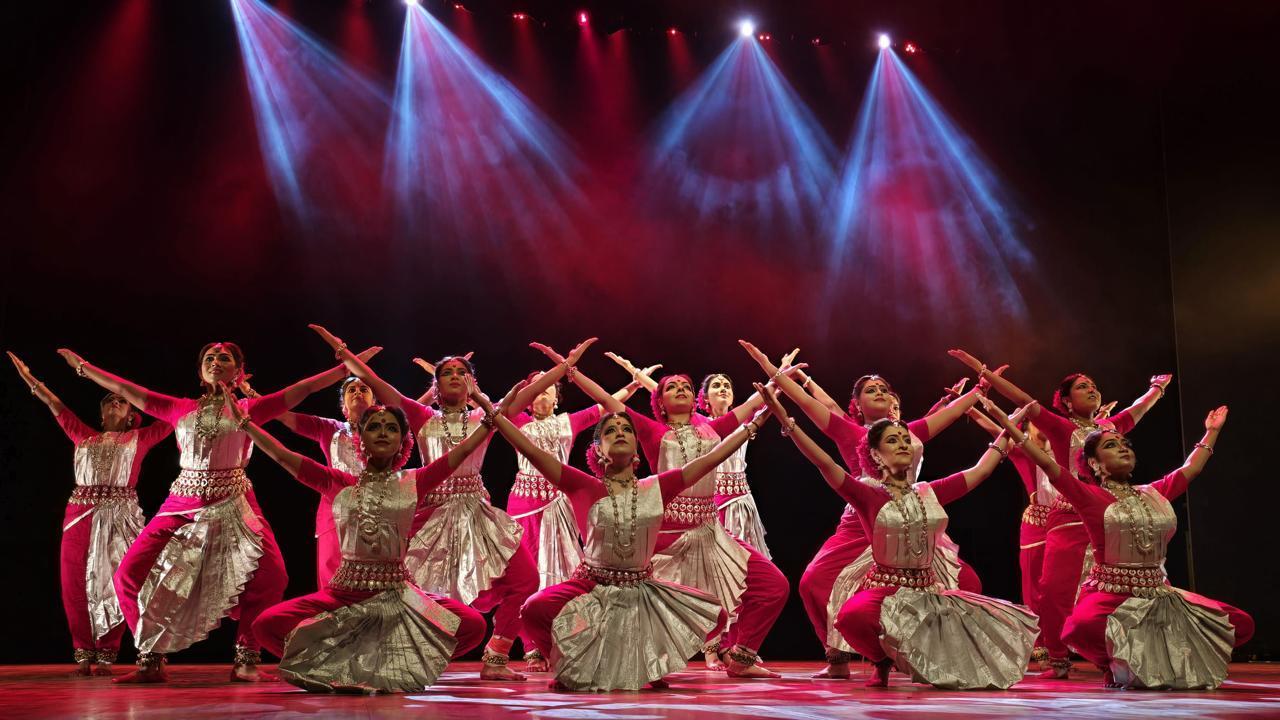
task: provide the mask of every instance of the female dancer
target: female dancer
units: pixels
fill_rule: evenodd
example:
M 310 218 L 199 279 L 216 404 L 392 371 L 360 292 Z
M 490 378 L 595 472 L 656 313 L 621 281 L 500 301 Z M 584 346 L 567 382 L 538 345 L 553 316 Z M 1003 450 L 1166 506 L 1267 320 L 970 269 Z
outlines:
M 853 647 L 846 643 L 834 623 L 835 615 L 852 594 L 871 565 L 870 535 L 863 527 L 850 503 L 845 509 L 834 533 L 823 545 L 805 570 L 799 584 L 801 598 L 813 626 L 826 650 L 827 667 L 815 677 L 848 679 Z M 743 340 L 739 343 L 770 377 L 777 377 L 777 384 L 823 432 L 834 440 L 845 463 L 855 472 L 872 474 L 875 468 L 862 467 L 857 448 L 873 422 L 888 418 L 895 404 L 892 390 L 884 379 L 877 375 L 862 376 L 855 384 L 848 416 L 830 409 L 830 399 L 808 375 L 800 375 L 803 386 L 782 372 L 753 344 Z M 976 387 L 939 410 L 907 425 L 913 439 L 913 475 L 917 475 L 923 459 L 923 444 L 949 426 L 974 404 L 984 388 Z M 957 546 L 944 533 L 938 542 L 934 571 L 944 587 L 979 592 L 982 585 L 973 570 L 959 558 Z M 811 388 L 815 395 L 811 396 L 805 388 Z
M 166 681 L 165 654 L 184 649 L 202 639 L 228 615 L 239 619 L 232 680 L 251 682 L 276 679 L 258 670 L 260 644 L 250 629 L 260 611 L 280 601 L 287 582 L 283 561 L 273 534 L 258 505 L 245 469 L 251 443 L 225 412 L 222 384 L 234 389 L 245 374 L 244 354 L 234 343 L 220 342 L 207 344 L 199 354 L 199 378 L 206 391 L 198 400 L 158 394 L 90 364 L 68 349 L 58 351 L 79 374 L 118 395 L 143 412 L 175 427 L 181 471 L 160 509 L 126 553 L 113 579 L 123 614 L 139 649 L 138 670 L 114 680 L 127 683 Z M 341 379 L 343 369 L 339 366 L 272 394 L 238 402 L 256 421 L 264 422 L 279 416 L 308 395 Z
M 1041 677 L 1062 679 L 1068 677 L 1071 665 L 1068 647 L 1062 639 L 1063 627 L 1077 599 L 1078 591 L 1092 561 L 1088 535 L 1080 517 L 1068 499 L 1054 498 L 1045 522 L 1045 547 L 1041 573 L 1038 609 L 1041 615 L 1042 644 L 1047 648 L 1049 667 Z M 1031 406 L 1030 419 L 1045 434 L 1058 466 L 1071 469 L 1087 435 L 1097 429 L 1112 430 L 1124 434 L 1130 432 L 1163 395 L 1173 376 L 1167 374 L 1152 376 L 1148 391 L 1124 411 L 1110 416 L 1100 415 L 1101 394 L 1093 380 L 1082 373 L 1072 373 L 1064 378 L 1053 397 L 1054 412 L 1036 404 Z M 1027 405 L 1033 398 L 1005 377 L 991 372 L 982 362 L 963 350 L 953 349 L 948 353 L 987 379 L 997 391 L 1019 405 Z
M 522 544 L 536 560 L 540 590 L 569 580 L 582 559 L 582 546 L 572 508 L 564 493 L 547 481 L 524 455 L 517 454 L 518 469 L 506 510 L 523 529 Z M 572 413 L 556 413 L 565 367 L 562 363 L 549 371 L 531 373 L 523 386 L 504 408 L 505 414 L 537 446 L 566 464 L 574 441 L 581 431 L 598 423 L 602 411 L 598 404 Z M 548 671 L 548 661 L 536 647 L 525 647 L 527 670 L 538 672 Z M 613 396 L 624 403 L 642 384 L 634 380 Z M 645 377 L 660 366 L 641 370 Z
M 716 487 L 714 501 L 721 522 L 729 534 L 757 550 L 767 559 L 771 559 L 771 554 L 765 542 L 765 531 L 757 506 L 746 479 L 746 460 L 747 442 L 738 449 L 715 470 Z M 704 377 L 697 398 L 697 408 L 713 420 L 727 414 L 732 408 L 734 397 L 732 380 L 721 372 Z
M 1232 649 L 1252 637 L 1254 620 L 1242 610 L 1169 585 L 1163 567 L 1168 543 L 1176 530 L 1176 515 L 1170 504 L 1205 467 L 1227 415 L 1226 405 L 1211 411 L 1205 419 L 1206 432 L 1181 468 L 1148 485 L 1134 485 L 1136 454 L 1129 440 L 1115 430 L 1099 429 L 1088 433 L 1074 475 L 1033 442 L 1024 444 L 1025 450 L 1046 473 L 1081 516 L 1096 553 L 1093 567 L 1064 629 L 1063 640 L 1085 658 L 1104 669 L 1105 686 L 1162 689 L 1214 689 L 1226 678 Z M 1017 443 L 1025 443 L 1025 436 L 996 409 L 990 409 Z
M 970 469 L 930 482 L 913 482 L 914 450 L 910 431 L 903 421 L 883 419 L 873 423 L 859 447 L 864 466 L 876 468 L 875 476 L 854 478 L 800 430 L 774 397 L 764 390 L 767 401 L 798 448 L 822 473 L 828 484 L 852 504 L 863 526 L 871 530 L 874 562 L 851 599 L 841 608 L 835 624 L 850 645 L 874 664 L 868 687 L 886 687 L 891 665 L 916 679 L 944 689 L 1007 689 L 1022 678 L 1036 635 L 1036 617 L 1020 606 L 966 591 L 942 589 L 932 571 L 932 555 L 948 518 L 942 507 L 964 495 L 988 477 L 1006 453 L 1007 437 L 999 437 Z
M 627 413 L 609 413 L 598 424 L 587 458 L 596 476 L 589 476 L 544 451 L 502 417 L 497 428 L 510 443 L 568 496 L 585 540 L 585 559 L 570 581 L 545 589 L 528 600 L 523 609 L 527 630 L 539 647 L 550 647 L 557 685 L 574 690 L 636 690 L 648 683 L 663 688 L 662 677 L 685 667 L 687 661 L 728 617 L 714 597 L 695 589 L 653 579 L 652 557 L 659 540 L 665 507 L 727 457 L 760 428 L 769 413 L 765 410 L 743 425 L 707 453 L 682 466 L 640 480 L 635 477 L 638 453 L 635 427 Z
M 510 649 L 520 630 L 519 607 L 537 589 L 538 575 L 532 555 L 521 544 L 522 529 L 508 514 L 490 504 L 480 471 L 488 444 L 487 440 L 433 492 L 419 515 L 420 528 L 410 542 L 406 563 L 418 586 L 427 592 L 451 597 L 485 612 L 496 608 L 493 633 L 482 656 L 481 679 L 522 681 L 526 678 L 508 667 Z M 469 434 L 470 428 L 484 418 L 483 410 L 467 411 L 467 399 L 474 385 L 473 365 L 463 357 L 448 357 L 435 364 L 438 411 L 405 397 L 346 349 L 345 344 L 322 326 L 310 326 L 334 349 L 350 371 L 368 384 L 381 403 L 404 410 L 425 465 L 446 454 Z M 589 342 L 577 348 L 571 356 L 574 363 Z
M 60 559 L 63 604 L 73 642 L 77 676 L 109 675 L 118 651 L 125 623 L 111 578 L 128 548 L 139 535 L 145 522 L 137 500 L 136 486 L 142 462 L 148 451 L 172 432 L 172 426 L 158 422 L 139 428 L 140 415 L 119 395 L 109 394 L 100 401 L 101 432 L 86 425 L 45 386 L 14 353 L 7 354 L 33 395 L 46 404 L 65 434 L 74 443 L 74 488 L 65 511 Z
M 373 403 L 373 394 L 368 385 L 352 375 L 342 382 L 339 391 L 339 400 L 344 419 L 340 421 L 300 413 L 288 412 L 279 417 L 280 422 L 294 432 L 319 444 L 328 466 L 351 475 L 359 475 L 365 468 L 357 453 L 354 432 L 356 422 Z M 322 493 L 316 515 L 317 585 L 322 590 L 327 587 L 341 560 L 340 540 L 336 530 L 330 498 Z
M 706 649 L 709 654 L 725 654 L 724 668 L 730 676 L 756 678 L 780 676 L 757 663 L 759 646 L 782 610 L 789 588 L 783 573 L 755 549 L 731 537 L 719 522 L 714 503 L 714 477 L 707 477 L 683 490 L 666 508 L 653 562 L 655 574 L 660 579 L 712 593 L 735 620 L 730 632 L 732 647 L 724 651 L 713 644 Z M 650 401 L 655 416 L 663 419 L 662 423 L 624 406 L 581 372 L 573 372 L 569 378 L 609 413 L 628 413 L 650 467 L 659 474 L 684 465 L 706 454 L 753 414 L 762 402 L 757 394 L 718 419 L 711 420 L 695 412 L 692 381 L 686 374 L 663 377 Z
M 363 463 L 358 475 L 322 465 L 289 450 L 251 421 L 235 404 L 227 403 L 234 419 L 263 451 L 301 482 L 326 495 L 333 510 L 342 555 L 340 567 L 325 589 L 268 608 L 254 622 L 254 631 L 267 649 L 281 657 L 280 672 L 287 681 L 311 691 L 412 692 L 434 683 L 451 658 L 477 647 L 486 632 L 483 615 L 457 600 L 426 594 L 413 584 L 403 563 L 417 510 L 458 465 L 491 435 L 492 408 L 477 392 L 473 396 L 487 413 L 485 422 L 448 453 L 423 468 L 403 470 L 414 445 L 403 410 L 370 405 L 356 421 L 355 449 Z

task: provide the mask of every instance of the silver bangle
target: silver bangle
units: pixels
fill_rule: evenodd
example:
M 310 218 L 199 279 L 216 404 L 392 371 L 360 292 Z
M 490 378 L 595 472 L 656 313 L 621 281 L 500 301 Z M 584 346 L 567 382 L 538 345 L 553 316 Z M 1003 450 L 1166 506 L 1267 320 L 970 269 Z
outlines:
M 1196 442 L 1194 445 L 1195 448 L 1199 448 L 1204 450 L 1211 455 L 1214 453 L 1214 449 L 1209 445 L 1203 442 Z

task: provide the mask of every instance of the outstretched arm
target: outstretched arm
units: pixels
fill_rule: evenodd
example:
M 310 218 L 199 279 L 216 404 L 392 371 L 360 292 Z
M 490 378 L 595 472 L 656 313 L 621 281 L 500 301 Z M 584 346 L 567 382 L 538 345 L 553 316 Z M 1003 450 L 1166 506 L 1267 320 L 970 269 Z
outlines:
M 829 486 L 838 493 L 843 495 L 842 489 L 849 475 L 847 471 L 804 432 L 793 419 L 789 417 L 773 390 L 757 384 L 757 392 L 761 394 L 767 406 L 778 419 L 783 428 L 783 434 L 789 437 L 805 457 L 819 470 Z
M 926 426 L 929 438 L 935 437 L 940 432 L 948 427 L 963 415 L 976 404 L 979 397 L 983 395 L 985 388 L 984 384 L 980 384 L 951 402 L 942 409 L 926 417 Z
M 6 353 L 14 365 L 23 381 L 29 388 L 32 394 L 47 406 L 55 417 L 61 414 L 66 408 L 57 396 L 33 375 L 27 365 L 12 352 Z
M 1046 452 L 1036 443 L 1027 441 L 1029 437 L 992 401 L 984 397 L 981 401 L 986 412 L 1000 425 L 1011 440 L 1013 444 L 1017 446 L 1039 466 L 1043 469 L 1051 480 L 1057 477 L 1064 470 L 1056 461 L 1052 455 Z M 1032 409 L 1029 405 L 1026 409 L 1026 416 L 1031 417 Z
M 813 377 L 802 370 L 793 376 L 799 386 L 828 409 L 831 414 L 841 417 L 846 417 L 845 410 L 820 385 Z
M 330 386 L 342 380 L 347 374 L 345 358 L 340 358 L 345 362 L 328 370 L 293 384 L 283 390 L 283 400 L 285 408 L 291 409 L 307 397 L 317 391 Z M 376 346 L 367 349 L 358 355 L 354 355 L 347 351 L 346 355 L 351 355 L 356 361 L 362 364 L 369 358 L 381 351 L 381 347 Z
M 1188 482 L 1200 474 L 1213 453 L 1213 447 L 1227 418 L 1228 408 L 1224 405 L 1215 409 L 1208 414 L 1205 421 L 1205 433 L 1200 441 L 1196 443 L 1194 448 L 1186 460 L 1180 471 Z
M 510 417 L 522 411 L 530 405 L 535 398 L 562 378 L 569 370 L 575 366 L 585 352 L 599 338 L 590 338 L 578 344 L 570 353 L 565 361 L 544 372 L 530 383 L 522 388 L 509 403 L 504 401 L 503 412 Z M 541 345 L 532 342 L 531 346 Z M 551 350 L 548 346 L 542 345 L 542 347 Z
M 370 388 L 379 402 L 392 407 L 400 407 L 409 399 L 380 377 L 358 356 L 350 351 L 342 340 L 317 323 L 309 325 L 335 352 L 336 357 L 343 362 L 348 371 L 366 383 Z
M 1172 380 L 1172 374 L 1153 375 L 1150 381 L 1150 388 L 1122 413 L 1129 415 L 1134 425 L 1163 397 L 1168 386 Z
M 612 360 L 630 374 L 634 382 L 638 383 L 650 393 L 654 392 L 658 386 L 657 381 L 652 379 L 651 374 L 663 366 L 658 364 L 642 369 L 637 367 L 629 360 L 613 352 L 604 352 L 605 356 Z
M 1030 406 L 1028 417 L 1033 420 L 1038 417 L 1041 409 L 1038 403 L 1032 405 L 1035 401 L 1029 394 L 1004 377 L 1003 372 L 1007 366 L 1003 366 L 996 371 L 989 370 L 986 365 L 964 350 L 958 349 L 952 349 L 947 353 L 979 374 L 979 380 L 987 380 L 994 389 L 1002 395 L 1020 406 Z
M 297 479 L 305 457 L 288 449 L 273 436 L 251 421 L 249 414 L 238 404 L 229 388 L 223 383 L 223 395 L 227 409 L 232 419 L 252 440 L 254 444 L 293 476 Z
M 146 408 L 147 396 L 161 397 L 141 386 L 126 380 L 90 364 L 77 354 L 70 350 L 64 348 L 57 351 L 78 374 L 89 379 L 104 389 L 123 397 L 133 406 L 145 412 Z
M 708 453 L 691 461 L 682 467 L 682 485 L 686 488 L 693 485 L 709 472 L 724 462 L 750 438 L 758 432 L 770 415 L 770 410 L 766 407 L 760 409 L 754 417 L 723 439 Z
M 778 387 L 810 418 L 821 431 L 826 432 L 831 419 L 831 412 L 825 404 L 806 393 L 802 387 L 786 373 L 780 373 L 778 367 L 773 364 L 766 355 L 750 342 L 739 339 L 739 343 Z
M 589 378 L 582 372 L 575 369 L 569 376 L 571 381 L 594 401 L 600 404 L 605 411 L 613 413 L 626 411 L 626 407 L 621 401 L 614 397 L 597 383 Z M 531 346 L 541 351 L 559 365 L 563 365 L 567 360 L 547 346 L 532 342 Z
M 486 413 L 485 421 L 456 446 L 447 453 L 449 470 L 453 470 L 460 466 L 489 436 L 493 431 L 493 417 L 496 411 L 486 396 L 473 384 L 470 388 L 470 399 Z

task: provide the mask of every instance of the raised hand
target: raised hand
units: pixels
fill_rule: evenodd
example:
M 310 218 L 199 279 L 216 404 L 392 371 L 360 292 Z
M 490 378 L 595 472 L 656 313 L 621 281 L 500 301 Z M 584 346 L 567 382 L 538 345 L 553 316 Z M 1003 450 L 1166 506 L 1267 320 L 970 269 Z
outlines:
M 755 345 L 745 340 L 740 339 L 739 343 L 764 371 L 771 376 L 777 372 L 777 368 L 772 363 L 766 355 Z
M 633 363 L 627 359 L 611 351 L 604 352 L 604 355 L 626 370 L 634 379 L 639 371 Z
M 361 361 L 366 363 L 373 357 L 384 349 L 380 346 L 373 346 L 357 354 L 357 356 Z
M 71 350 L 64 348 L 57 349 L 58 354 L 64 358 L 68 365 L 77 370 L 86 362 L 83 358 Z
M 1163 391 L 1167 389 L 1173 378 L 1172 374 L 1159 374 L 1151 377 L 1150 382 L 1153 386 L 1158 386 Z
M 573 348 L 568 356 L 567 361 L 570 366 L 576 365 L 582 356 L 590 346 L 596 342 L 599 338 L 593 337 L 583 341 Z
M 12 352 L 7 351 L 7 355 L 14 365 L 22 379 L 30 388 L 34 389 L 39 383 L 29 369 L 27 365 Z
M 781 366 L 787 366 L 791 364 L 800 351 L 800 348 L 797 347 L 782 357 L 779 364 Z
M 944 388 L 944 393 L 949 396 L 954 397 L 958 397 L 963 394 L 969 379 L 967 376 L 962 378 L 954 384 L 948 388 Z
M 522 379 L 514 385 L 502 399 L 499 404 L 499 408 L 504 412 L 510 407 L 515 398 L 519 393 L 523 389 L 529 385 L 529 380 Z
M 432 363 L 420 357 L 414 357 L 412 362 L 422 368 L 426 372 L 433 377 L 435 376 L 435 365 Z
M 662 368 L 664 364 L 658 363 L 644 368 L 637 371 L 638 375 L 647 378 L 652 379 L 653 373 Z
M 248 416 L 238 403 L 232 391 L 234 389 L 224 381 L 219 381 L 218 385 L 222 393 L 224 403 L 234 423 L 239 426 Z
M 1205 430 L 1220 431 L 1224 425 L 1228 415 L 1228 407 L 1224 405 L 1209 412 L 1205 420 Z
M 980 372 L 985 366 L 982 362 L 967 352 L 961 349 L 950 349 L 947 354 L 958 360 L 976 372 Z
M 553 360 L 555 364 L 560 364 L 566 362 L 566 359 L 549 346 L 538 342 L 531 342 L 528 346 L 541 352 L 549 358 Z
M 309 324 L 308 327 L 314 331 L 333 349 L 337 351 L 344 345 L 343 341 L 319 324 Z
M 776 394 L 772 388 L 758 382 L 754 382 L 753 386 L 756 391 L 763 399 L 766 407 L 770 409 L 772 413 L 778 417 L 780 421 L 787 417 L 787 413 Z

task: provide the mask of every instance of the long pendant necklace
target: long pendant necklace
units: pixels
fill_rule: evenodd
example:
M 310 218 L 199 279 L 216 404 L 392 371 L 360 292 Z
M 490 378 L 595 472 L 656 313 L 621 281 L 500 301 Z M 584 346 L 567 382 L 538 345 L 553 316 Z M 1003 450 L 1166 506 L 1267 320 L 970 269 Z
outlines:
M 385 499 L 386 481 L 394 475 L 395 471 L 377 471 L 366 468 L 361 474 L 358 482 L 353 489 L 357 513 L 357 528 L 361 541 L 373 551 L 380 549 L 380 531 L 384 525 L 381 509 Z
M 1154 519 L 1151 514 L 1149 506 L 1138 492 L 1130 485 L 1108 479 L 1102 481 L 1101 485 L 1121 503 L 1126 507 L 1132 545 L 1145 555 L 1151 551 L 1155 544 Z M 1139 510 L 1143 517 L 1140 525 L 1138 517 Z
M 105 431 L 86 445 L 92 470 L 94 484 L 112 484 L 110 475 L 121 447 L 116 440 L 116 432 Z
M 681 454 L 682 466 L 686 465 L 693 459 L 702 455 L 702 438 L 696 431 L 692 423 L 677 424 L 673 422 L 667 422 L 668 426 L 672 432 L 673 438 L 676 442 Z M 689 434 L 694 435 L 694 443 L 699 454 L 691 458 L 690 455 L 691 449 L 686 447 L 685 438 Z
M 194 428 L 197 437 L 207 440 L 215 438 L 220 434 L 219 422 L 222 415 L 221 410 L 224 400 L 220 395 L 206 394 L 199 399 L 195 417 Z
M 891 485 L 882 481 L 881 486 L 885 487 L 903 519 L 905 526 L 904 538 L 909 553 L 914 557 L 921 557 L 928 548 L 927 535 L 927 517 L 924 504 L 918 493 L 909 485 L 905 488 L 895 485 Z M 920 521 L 917 529 L 914 517 L 909 513 L 907 505 L 904 499 L 904 495 L 910 495 L 915 501 L 915 506 L 918 511 Z M 913 544 L 912 540 L 913 529 L 918 541 Z M 898 491 L 895 495 L 894 490 Z
M 441 423 L 443 430 L 443 434 L 447 450 L 451 450 L 459 445 L 468 436 L 468 431 L 469 415 L 465 408 L 455 411 L 446 410 L 441 413 Z M 450 433 L 449 416 L 453 414 L 459 415 L 462 428 L 461 435 L 455 440 Z
M 638 484 L 634 476 L 628 481 L 620 481 L 613 476 L 605 475 L 605 485 L 611 504 L 614 523 L 613 544 L 614 553 L 620 558 L 626 559 L 632 557 L 635 553 L 634 543 L 636 532 L 636 525 L 638 501 Z M 613 482 L 617 482 L 624 487 L 630 486 L 631 504 L 631 517 L 626 532 L 626 541 L 622 540 L 623 530 L 623 522 L 626 518 L 624 513 L 620 516 L 616 495 L 613 489 Z

